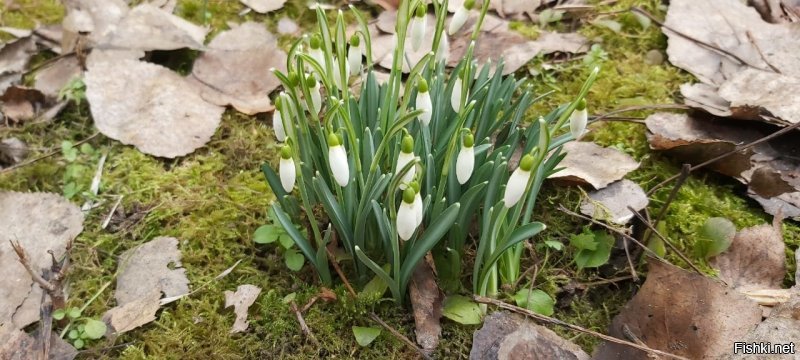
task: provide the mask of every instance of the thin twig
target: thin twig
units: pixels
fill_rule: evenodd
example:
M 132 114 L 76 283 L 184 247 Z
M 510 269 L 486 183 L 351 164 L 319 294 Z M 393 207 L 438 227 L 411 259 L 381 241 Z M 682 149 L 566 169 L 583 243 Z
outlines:
M 111 210 L 103 222 L 101 226 L 101 229 L 106 229 L 109 224 L 111 220 L 113 215 L 120 204 L 124 196 L 125 195 L 119 195 L 116 202 L 115 203 L 112 207 Z
M 605 279 L 592 282 L 584 283 L 578 283 L 578 286 L 585 289 L 591 287 L 601 285 L 612 284 L 627 280 L 631 280 L 635 277 L 628 275 L 625 276 L 622 276 L 609 279 Z
M 603 334 L 547 316 L 494 299 L 473 294 L 473 298 L 477 303 L 488 304 L 533 318 L 538 321 L 548 323 L 565 327 L 571 330 L 591 335 L 610 342 L 635 348 L 644 351 L 648 353 L 676 359 L 688 360 L 683 357 L 647 347 L 647 346 L 634 343 Z
M 306 323 L 304 319 L 295 302 L 291 300 L 290 305 L 292 310 L 295 314 L 302 331 L 314 344 L 318 344 L 317 340 Z
M 405 336 L 393 328 L 388 324 L 378 317 L 374 312 L 370 312 L 371 319 L 378 323 L 400 340 L 407 344 L 407 345 L 413 349 L 425 359 L 432 359 L 428 354 L 421 349 L 413 342 Z
M 646 221 L 642 215 L 635 211 L 629 206 L 628 209 L 633 212 L 634 215 L 647 226 L 649 230 L 657 236 L 673 251 L 685 262 L 694 270 L 699 274 L 705 275 L 693 262 L 676 247 L 665 237 L 657 231 L 653 225 Z
M 782 74 L 782 72 L 768 61 L 764 54 L 756 42 L 751 32 L 749 30 L 745 32 L 748 38 L 748 39 L 760 56 L 763 61 L 775 72 L 779 74 Z
M 35 269 L 33 267 L 25 251 L 22 247 L 19 242 L 14 242 L 9 240 L 10 244 L 17 255 L 18 256 L 18 260 L 23 266 L 32 278 L 33 281 L 35 282 L 46 291 L 55 291 L 55 286 L 51 282 L 43 278 L 39 272 Z
M 681 171 L 678 178 L 665 202 L 662 206 L 659 212 L 654 221 L 652 221 L 652 227 L 657 228 L 658 224 L 666 215 L 668 209 L 670 205 L 677 197 L 679 191 L 682 186 L 688 178 L 690 174 L 691 169 L 691 165 L 687 164 L 683 164 Z M 650 234 L 645 234 L 648 235 L 642 239 L 645 243 L 649 240 Z
M 789 126 L 755 141 L 739 146 L 728 152 L 696 165 L 692 166 L 688 171 L 691 172 L 702 168 L 727 157 L 765 142 L 785 134 L 800 127 L 800 122 L 796 122 Z M 680 173 L 668 178 L 656 185 L 647 192 L 648 197 L 654 193 L 658 189 L 681 176 Z M 770 116 L 762 116 L 766 119 L 775 121 L 780 120 Z
M 665 109 L 684 110 L 688 110 L 692 108 L 687 105 L 679 104 L 653 104 L 655 105 L 631 106 L 622 108 L 610 111 L 604 114 L 599 115 L 593 118 L 593 121 L 600 121 L 618 114 L 629 112 L 647 110 L 660 110 Z
M 344 273 L 336 261 L 334 255 L 332 251 L 326 247 L 326 249 L 328 256 L 332 261 L 330 262 L 334 268 L 334 269 L 343 282 L 348 291 L 353 298 L 357 297 L 356 293 L 352 287 Z
M 659 26 L 686 39 L 694 42 L 713 51 L 729 57 L 742 65 L 746 65 L 759 70 L 770 71 L 767 69 L 761 68 L 748 63 L 740 57 L 733 53 L 686 34 L 667 25 L 648 12 L 638 7 L 632 7 L 631 11 L 644 15 L 650 19 Z
M 632 278 L 636 281 L 638 282 L 639 280 L 632 260 L 630 254 L 628 247 L 628 242 L 627 238 L 623 238 L 623 245 L 626 256 L 630 269 Z
M 562 205 L 557 209 L 567 214 L 578 218 L 583 219 L 592 223 L 603 227 L 635 243 L 639 246 L 646 252 L 652 256 L 658 259 L 665 261 L 667 261 L 639 241 L 631 236 L 609 225 L 596 220 L 590 217 L 579 214 L 572 211 L 566 208 Z
M 24 162 L 13 165 L 6 168 L 0 169 L 0 174 L 6 173 L 21 167 L 26 166 L 40 160 L 44 159 L 62 152 L 60 148 L 57 150 L 51 151 L 51 152 L 35 158 L 28 160 Z M 72 146 L 77 146 L 87 142 L 99 135 L 99 132 L 95 132 L 94 134 L 76 143 Z

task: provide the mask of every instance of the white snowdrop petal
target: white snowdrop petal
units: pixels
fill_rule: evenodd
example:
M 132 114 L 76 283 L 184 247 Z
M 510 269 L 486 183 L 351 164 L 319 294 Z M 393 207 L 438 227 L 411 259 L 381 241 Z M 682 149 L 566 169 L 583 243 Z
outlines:
M 362 52 L 360 46 L 357 47 L 351 46 L 348 53 L 348 62 L 350 69 L 350 75 L 354 76 L 358 75 L 361 71 L 362 63 Z
M 280 176 L 281 184 L 283 188 L 287 193 L 291 192 L 294 186 L 296 179 L 296 170 L 293 159 L 285 159 L 281 158 L 279 164 L 279 172 Z
M 420 226 L 423 220 L 423 205 L 422 198 L 419 192 L 415 196 L 414 201 L 412 204 L 413 207 L 416 215 L 416 227 Z
M 448 30 L 448 34 L 452 35 L 459 31 L 466 21 L 469 15 L 469 11 L 461 5 L 456 11 L 453 16 L 450 23 Z
M 525 191 L 530 175 L 530 171 L 525 171 L 519 168 L 517 168 L 512 174 L 509 179 L 505 189 L 504 198 L 505 207 L 509 208 L 514 206 L 521 198 Z
M 462 82 L 461 78 L 457 78 L 454 85 L 453 90 L 451 94 L 451 106 L 453 110 L 457 113 L 459 113 L 461 109 L 461 100 L 462 86 Z
M 314 60 L 318 62 L 320 66 L 324 69 L 326 65 L 324 54 L 321 49 L 311 49 L 309 50 L 309 54 Z
M 456 167 L 456 173 L 458 181 L 462 185 L 466 183 L 470 178 L 473 171 L 474 165 L 474 147 L 462 147 L 458 154 L 457 158 Z
M 338 146 L 329 147 L 329 164 L 335 180 L 342 187 L 348 186 L 349 178 L 349 166 L 346 152 L 342 145 L 336 145 Z
M 405 153 L 401 151 L 397 158 L 396 171 L 399 173 L 408 163 L 413 161 L 416 156 L 412 153 Z M 400 186 L 401 191 L 405 189 L 407 185 L 406 184 L 412 181 L 414 177 L 416 171 L 415 166 L 412 166 L 407 172 L 403 174 Z
M 421 46 L 425 35 L 427 16 L 419 17 L 414 16 L 412 20 L 411 27 L 411 46 L 414 51 L 418 51 Z
M 277 109 L 275 109 L 272 120 L 274 120 L 272 124 L 276 139 L 281 142 L 285 141 L 286 136 L 285 131 L 283 124 L 282 117 L 282 112 Z
M 315 86 L 309 90 L 311 96 L 312 104 L 314 109 L 313 109 L 315 116 L 318 115 L 321 109 L 322 103 L 320 86 L 319 82 L 316 82 Z
M 406 241 L 410 239 L 414 232 L 417 226 L 417 216 L 415 211 L 413 205 L 402 201 L 397 213 L 396 225 L 398 234 L 402 240 Z
M 436 52 L 436 62 L 446 61 L 449 57 L 449 50 L 450 50 L 448 38 L 447 34 L 442 34 L 438 48 Z
M 588 121 L 588 113 L 586 107 L 582 110 L 576 110 L 571 114 L 570 119 L 570 130 L 572 135 L 574 139 L 578 139 L 582 136 L 585 131 Z
M 432 104 L 429 91 L 424 93 L 418 93 L 416 100 L 416 109 L 423 110 L 423 113 L 419 115 L 419 119 L 423 125 L 428 126 L 430 123 L 432 115 Z

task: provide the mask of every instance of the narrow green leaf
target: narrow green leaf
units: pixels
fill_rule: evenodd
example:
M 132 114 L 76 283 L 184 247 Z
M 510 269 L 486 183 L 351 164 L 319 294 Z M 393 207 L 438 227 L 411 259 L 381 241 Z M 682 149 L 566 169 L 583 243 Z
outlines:
M 278 204 L 273 204 L 272 209 L 274 212 L 275 217 L 280 223 L 283 228 L 292 239 L 301 251 L 317 270 L 319 272 L 321 272 L 319 268 L 320 267 L 316 260 L 316 253 L 311 245 L 305 237 L 297 230 L 292 222 Z
M 451 227 L 457 216 L 460 206 L 459 202 L 448 207 L 438 218 L 431 220 L 431 226 L 427 228 L 421 238 L 419 238 L 407 254 L 400 271 L 400 288 L 405 289 L 417 264 L 425 255 L 429 251 L 434 247 L 442 237 Z

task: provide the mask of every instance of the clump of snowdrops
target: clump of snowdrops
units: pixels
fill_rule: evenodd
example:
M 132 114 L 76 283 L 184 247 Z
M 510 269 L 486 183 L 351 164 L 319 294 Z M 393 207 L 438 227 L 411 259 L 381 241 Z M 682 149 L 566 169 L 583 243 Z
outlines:
M 323 10 L 317 9 L 318 31 L 296 40 L 289 53 L 286 73 L 276 72 L 285 89 L 277 97 L 273 125 L 276 138 L 283 143 L 277 172 L 269 164 L 261 168 L 278 200 L 271 207 L 272 217 L 284 228 L 326 285 L 332 283 L 327 246 L 333 244 L 344 249 L 345 258 L 351 259 L 356 282 L 363 285 L 375 274 L 389 289 L 395 301 L 402 302 L 415 267 L 428 252 L 433 252 L 440 275 L 458 283 L 468 238 L 477 244 L 472 273 L 472 292 L 483 295 L 495 295 L 502 284 L 513 284 L 519 276 L 523 243 L 545 229 L 545 225 L 534 221 L 536 197 L 544 179 L 553 173 L 562 157 L 561 145 L 580 136 L 586 127 L 587 115 L 585 96 L 598 71 L 594 70 L 575 99 L 522 128 L 525 112 L 537 98 L 514 75 L 502 76 L 503 63 L 478 65 L 472 55 L 489 2 L 477 9 L 473 0 L 466 0 L 447 24 L 447 0 L 431 2 L 436 20 L 435 32 L 426 34 L 426 16 L 430 9 L 424 1 L 403 0 L 397 13 L 396 39 L 389 79 L 380 84 L 372 68 L 371 41 L 365 18 L 356 8 L 351 8 L 360 28 L 348 37 L 341 10 L 332 25 Z M 475 17 L 467 53 L 452 71 L 446 71 L 449 36 L 463 30 L 469 17 Z M 433 37 L 431 51 L 414 64 L 406 54 L 409 49 L 419 50 L 426 36 Z M 509 159 L 518 147 L 523 153 L 516 168 L 509 170 Z M 302 235 L 298 227 L 308 229 L 310 239 Z

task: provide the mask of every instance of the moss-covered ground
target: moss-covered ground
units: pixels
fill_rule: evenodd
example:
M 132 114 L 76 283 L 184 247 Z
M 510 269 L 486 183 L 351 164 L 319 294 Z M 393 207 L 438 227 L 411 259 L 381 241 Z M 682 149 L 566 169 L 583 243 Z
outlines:
M 258 168 L 264 162 L 275 162 L 276 144 L 265 116 L 244 116 L 229 110 L 210 144 L 178 160 L 156 159 L 100 135 L 88 142 L 95 148 L 108 153 L 100 194 L 102 205 L 88 213 L 84 231 L 77 240 L 70 276 L 69 304 L 80 306 L 113 280 L 119 253 L 160 235 L 179 237 L 183 264 L 194 288 L 210 281 L 210 286 L 161 310 L 156 321 L 114 339 L 92 343 L 83 358 L 159 359 L 324 358 L 413 358 L 416 353 L 385 331 L 370 347 L 358 347 L 350 331 L 351 326 L 375 326 L 367 315 L 372 310 L 392 326 L 413 339 L 413 320 L 410 312 L 388 302 L 351 300 L 341 285 L 334 287 L 339 301 L 315 304 L 304 316 L 319 343 L 308 342 L 283 298 L 294 291 L 298 305 L 304 303 L 320 291 L 310 268 L 295 273 L 286 269 L 277 246 L 253 244 L 253 230 L 267 222 L 266 210 L 272 196 Z M 551 67 L 542 67 L 543 61 L 536 61 L 519 73 L 529 76 L 534 92 L 556 91 L 530 110 L 531 119 L 570 99 L 587 75 L 586 61 L 602 65 L 603 72 L 589 94 L 590 111 L 597 114 L 630 105 L 667 104 L 677 102 L 678 86 L 692 77 L 667 63 L 651 64 L 645 60 L 648 50 L 664 51 L 667 41 L 656 26 L 644 29 L 632 15 L 621 11 L 635 4 L 662 18 L 665 13 L 658 0 L 624 1 L 598 7 L 595 12 L 608 14 L 623 25 L 620 33 L 586 22 L 577 30 L 599 45 L 587 60 L 580 58 L 561 60 Z M 576 271 L 571 248 L 547 253 L 547 262 L 536 274 L 534 285 L 560 300 L 554 316 L 571 323 L 602 332 L 639 285 L 629 281 L 593 286 L 584 291 L 558 293 L 568 284 L 585 283 L 628 274 L 624 267 L 619 274 L 595 270 Z M 690 255 L 694 232 L 708 217 L 721 216 L 732 220 L 739 228 L 771 221 L 755 203 L 744 196 L 743 187 L 731 180 L 706 172 L 693 173 L 669 208 L 666 217 L 668 237 Z M 613 146 L 632 155 L 642 166 L 628 177 L 648 189 L 679 170 L 678 162 L 649 150 L 643 125 L 629 122 L 606 122 L 593 125 L 589 138 L 604 146 Z M 0 190 L 61 192 L 69 180 L 87 188 L 96 167 L 97 154 L 82 154 L 72 163 L 57 154 L 0 176 Z M 207 23 L 215 33 L 226 28 L 226 21 L 252 20 L 265 23 L 274 32 L 278 18 L 288 16 L 307 28 L 314 17 L 303 1 L 290 0 L 284 8 L 266 16 L 250 13 L 240 17 L 241 3 L 231 0 L 181 0 L 177 13 L 195 23 Z M 95 133 L 87 104 L 71 105 L 51 123 L 0 128 L 0 137 L 15 136 L 27 142 L 37 155 L 60 148 L 62 140 L 78 141 Z M 569 235 L 580 232 L 584 224 L 556 210 L 557 206 L 577 207 L 581 191 L 548 184 L 541 195 L 537 218 L 549 225 L 544 237 L 568 243 Z M 0 13 L 0 26 L 33 27 L 37 23 L 57 23 L 64 13 L 56 0 L 16 0 Z M 223 290 L 234 290 L 239 284 L 252 284 L 265 289 L 250 311 L 250 328 L 245 334 L 228 334 L 235 316 L 224 306 Z M 467 358 L 474 328 L 443 320 L 443 337 L 436 354 L 441 358 Z M 800 226 L 787 222 L 783 227 L 787 246 L 787 284 L 794 283 L 794 251 L 800 244 Z M 114 304 L 112 285 L 87 308 L 86 315 L 99 316 Z M 554 329 L 590 351 L 599 341 L 585 335 Z M 123 195 L 121 216 L 115 216 L 109 229 L 100 229 L 118 195 Z M 658 210 L 671 190 L 666 187 L 652 195 L 650 210 Z M 534 38 L 543 28 L 518 22 L 517 30 Z M 242 258 L 242 262 L 233 273 L 217 282 L 212 278 Z M 569 20 L 544 28 L 568 31 L 576 23 Z M 639 111 L 624 115 L 641 118 L 648 113 Z M 669 257 L 674 263 L 686 267 L 676 256 Z M 522 264 L 534 264 L 533 255 Z M 82 194 L 72 199 L 81 204 Z M 541 250 L 534 258 L 545 258 Z

